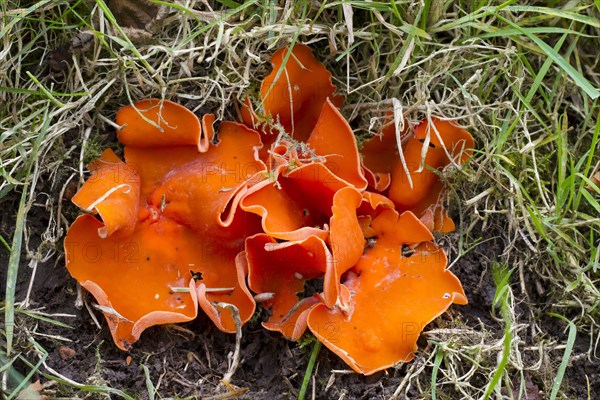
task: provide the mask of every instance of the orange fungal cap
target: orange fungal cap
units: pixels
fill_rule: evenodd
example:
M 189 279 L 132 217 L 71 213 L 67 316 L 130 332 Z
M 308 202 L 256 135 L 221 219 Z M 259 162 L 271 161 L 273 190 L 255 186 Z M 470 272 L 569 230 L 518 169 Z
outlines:
M 365 168 L 365 174 L 368 178 L 370 187 L 379 192 L 385 191 L 389 186 L 391 182 L 391 174 L 393 167 L 400 159 L 396 135 L 396 129 L 392 114 L 384 126 L 378 134 L 364 142 L 361 149 L 362 161 Z M 400 134 L 402 139 L 406 138 L 408 131 L 406 123 L 405 128 Z
M 257 153 L 260 146 L 260 141 L 257 133 L 240 124 L 232 122 L 221 122 L 219 129 L 219 143 L 213 146 L 206 152 L 198 155 L 195 160 L 178 166 L 167 174 L 148 199 L 148 203 L 161 210 L 166 215 L 182 224 L 189 226 L 198 232 L 202 232 L 225 239 L 230 236 L 231 230 L 223 229 L 231 226 L 238 208 L 237 205 L 253 182 L 261 179 L 266 167 L 263 162 L 257 159 Z
M 338 107 L 343 103 L 343 97 L 334 95 L 336 87 L 331 82 L 331 74 L 322 63 L 315 58 L 309 47 L 301 44 L 295 44 L 292 49 L 290 55 L 284 65 L 284 61 L 289 50 L 288 46 L 278 49 L 273 55 L 271 59 L 273 70 L 263 81 L 261 87 L 261 93 L 265 114 L 273 116 L 295 140 L 306 141 L 318 119 L 326 99 L 330 98 L 332 103 Z
M 356 212 L 357 208 L 361 205 L 363 198 L 360 192 L 352 187 L 347 187 L 339 190 L 335 195 L 333 201 L 331 222 L 330 223 L 330 245 L 332 249 L 333 258 L 333 262 L 326 272 L 324 282 L 324 304 L 328 307 L 332 307 L 339 302 L 339 290 L 341 276 L 359 260 L 363 253 L 365 241 L 358 219 Z
M 299 301 L 298 294 L 304 291 L 305 282 L 322 276 L 332 262 L 332 257 L 324 241 L 315 236 L 310 236 L 302 240 L 279 243 L 266 234 L 259 234 L 246 239 L 246 257 L 248 264 L 248 281 L 250 289 L 254 292 L 260 294 L 271 294 L 272 298 L 262 303 L 272 313 L 266 324 L 281 324 L 294 309 Z M 293 337 L 293 331 L 289 331 L 289 338 Z
M 95 298 L 105 316 L 115 342 L 119 348 L 126 350 L 137 340 L 144 329 L 154 325 L 190 321 L 197 316 L 197 299 L 191 285 L 192 278 L 189 265 L 202 258 L 195 233 L 163 217 L 152 224 L 148 221 L 137 224 L 131 234 L 119 231 L 103 239 L 96 232 L 103 224 L 90 215 L 80 215 L 71 226 L 64 242 L 67 269 Z M 182 292 L 173 290 L 178 287 Z
M 328 235 L 328 225 L 335 193 L 340 189 L 349 185 L 336 176 L 322 164 L 314 163 L 306 164 L 287 172 L 288 166 L 280 166 L 275 182 L 268 178 L 251 188 L 241 200 L 240 205 L 243 210 L 262 216 L 262 224 L 264 232 L 273 237 L 284 240 L 292 240 L 297 241 L 313 235 L 325 240 Z
M 103 224 L 98 229 L 98 235 L 104 239 L 119 230 L 133 231 L 137 218 L 140 193 L 140 177 L 136 169 L 120 160 L 111 149 L 107 149 L 102 153 L 101 157 L 89 166 L 92 175 L 72 198 L 72 202 L 85 211 L 98 213 L 102 219 Z
M 307 320 L 310 312 L 316 305 L 321 304 L 321 299 L 316 295 L 311 297 L 305 298 L 296 303 L 284 318 L 277 322 L 273 322 L 267 321 L 262 324 L 267 330 L 279 332 L 291 341 L 297 341 L 305 332 L 307 328 Z
M 146 99 L 121 108 L 117 113 L 116 122 L 122 128 L 117 133 L 119 141 L 125 145 L 139 147 L 161 147 L 191 145 L 196 146 L 197 150 L 204 153 L 208 148 L 209 139 L 207 134 L 203 135 L 200 120 L 187 108 L 168 100 Z
M 395 210 L 387 209 L 371 222 L 376 236 L 374 246 L 368 248 L 355 266 L 346 275 L 345 281 L 340 287 L 343 307 L 328 308 L 325 304 L 317 304 L 309 311 L 307 324 L 315 336 L 357 372 L 369 375 L 399 363 L 411 361 L 417 348 L 416 342 L 420 333 L 426 325 L 446 310 L 452 303 L 466 304 L 466 297 L 459 281 L 451 272 L 445 269 L 447 260 L 443 250 L 427 240 L 431 238 L 431 234 L 412 213 L 406 212 L 399 217 Z M 402 244 L 419 243 L 412 246 L 410 254 L 403 254 Z
M 362 171 L 356 140 L 351 128 L 347 122 L 336 107 L 327 99 L 323 107 L 315 126 L 310 135 L 306 143 L 317 155 L 325 158 L 325 166 L 332 172 L 339 177 L 360 190 L 366 189 L 367 185 L 367 181 Z
M 197 298 L 200 306 L 217 328 L 226 333 L 235 333 L 237 329 L 234 313 L 227 305 L 233 305 L 237 312 L 242 326 L 254 315 L 256 303 L 246 284 L 247 266 L 242 252 L 237 253 L 225 250 L 225 246 L 220 248 L 216 245 L 215 252 L 204 251 L 204 263 L 205 269 L 201 269 L 203 278 L 196 281 L 196 288 Z
M 454 229 L 454 224 L 443 209 L 442 204 L 445 193 L 445 186 L 438 175 L 440 171 L 452 162 L 463 163 L 469 158 L 474 144 L 472 137 L 468 132 L 451 122 L 432 118 L 433 125 L 431 130 L 428 122 L 424 121 L 415 128 L 415 134 L 406 144 L 404 148 L 404 157 L 410 178 L 407 174 L 404 165 L 398 160 L 393 167 L 391 184 L 389 191 L 389 198 L 393 200 L 399 210 L 410 210 L 420 216 L 428 209 L 432 210 L 434 218 L 426 217 L 428 223 L 435 231 L 448 232 Z M 422 155 L 427 137 L 430 141 L 424 159 Z

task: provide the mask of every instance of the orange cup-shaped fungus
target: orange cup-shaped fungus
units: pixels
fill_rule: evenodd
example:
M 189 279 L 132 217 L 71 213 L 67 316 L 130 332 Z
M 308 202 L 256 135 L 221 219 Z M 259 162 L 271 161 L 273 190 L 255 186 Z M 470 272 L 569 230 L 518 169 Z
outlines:
M 335 195 L 333 201 L 330 236 L 330 243 L 332 250 L 333 258 L 333 262 L 325 274 L 324 283 L 324 302 L 327 307 L 333 307 L 339 299 L 339 288 L 341 276 L 359 260 L 363 253 L 365 241 L 356 213 L 357 208 L 361 205 L 363 198 L 359 191 L 351 187 L 346 187 L 338 191 Z
M 91 215 L 81 215 L 71 226 L 65 240 L 66 265 L 71 275 L 79 281 L 95 298 L 104 314 L 116 345 L 125 351 L 138 339 L 143 330 L 153 325 L 190 321 L 196 317 L 198 305 L 189 266 L 203 256 L 196 243 L 196 235 L 188 229 L 166 218 L 162 218 L 152 223 L 148 220 L 137 224 L 133 233 L 129 234 L 119 231 L 104 239 L 95 232 L 103 224 Z
M 299 241 L 291 241 L 280 243 L 265 234 L 259 234 L 246 239 L 246 256 L 249 271 L 248 280 L 250 289 L 260 296 L 268 296 L 262 303 L 264 307 L 270 310 L 271 314 L 267 322 L 262 324 L 268 329 L 279 331 L 288 338 L 297 339 L 295 331 L 295 322 L 293 316 L 305 302 L 299 305 L 299 299 L 298 294 L 304 291 L 305 282 L 322 276 L 332 262 L 332 256 L 324 241 L 315 236 L 311 236 Z
M 303 240 L 309 236 L 314 235 L 324 240 L 328 237 L 328 227 L 335 192 L 349 185 L 326 168 L 324 164 L 312 162 L 295 168 L 288 172 L 289 166 L 280 166 L 274 180 L 266 179 L 249 190 L 239 204 L 243 210 L 254 213 L 262 217 L 262 224 L 264 232 L 272 237 L 284 240 Z
M 65 240 L 66 263 L 70 273 L 95 297 L 118 347 L 128 349 L 148 326 L 192 320 L 200 307 L 221 331 L 236 332 L 256 311 L 252 290 L 270 314 L 263 326 L 296 341 L 308 327 L 315 336 L 356 371 L 368 375 L 413 358 L 417 339 L 424 327 L 454 303 L 465 305 L 467 301 L 459 280 L 447 268 L 445 252 L 433 243 L 432 231 L 449 231 L 455 227 L 441 206 L 444 185 L 436 173 L 452 163 L 466 162 L 474 144 L 470 134 L 456 125 L 436 118 L 418 125 L 410 138 L 408 128 L 397 136 L 394 124 L 388 124 L 379 136 L 366 142 L 360 155 L 353 131 L 338 109 L 344 99 L 335 93 L 330 74 L 305 45 L 295 45 L 292 49 L 280 48 L 272 57 L 273 70 L 260 85 L 264 115 L 273 119 L 263 124 L 247 98 L 242 104 L 241 117 L 245 124 L 222 122 L 217 133 L 213 130 L 214 116 L 208 113 L 200 120 L 188 109 L 170 101 L 147 99 L 122 108 L 117 114 L 118 138 L 124 145 L 125 163 L 109 150 L 88 167 L 92 174 L 72 201 L 90 214 L 80 216 L 72 225 Z M 315 280 L 323 279 L 323 293 L 311 294 Z M 402 155 L 398 151 L 397 141 L 403 141 Z
M 473 138 L 469 133 L 452 122 L 432 118 L 432 125 L 427 121 L 422 122 L 414 129 L 414 135 L 407 143 L 404 150 L 407 172 L 401 162 L 396 163 L 393 170 L 389 196 L 395 203 L 400 210 L 410 210 L 420 216 L 424 216 L 424 220 L 436 231 L 447 232 L 454 230 L 454 224 L 443 209 L 442 204 L 445 187 L 437 173 L 452 163 L 459 164 L 464 163 L 471 155 L 474 144 Z M 423 150 L 428 140 L 429 144 L 423 159 Z
M 301 44 L 295 44 L 292 48 L 284 47 L 277 50 L 271 58 L 273 68 L 271 73 L 264 79 L 261 85 L 261 98 L 265 116 L 271 116 L 281 127 L 287 133 L 296 140 L 305 142 L 312 131 L 321 113 L 323 106 L 328 98 L 338 108 L 343 102 L 343 96 L 334 95 L 336 88 L 331 81 L 332 74 L 314 56 L 309 47 Z M 253 109 L 251 102 L 247 99 L 242 103 L 241 117 L 245 124 L 253 128 L 261 130 L 263 143 L 268 147 L 277 137 L 276 131 L 266 126 L 259 126 L 259 119 Z
M 80 216 L 72 225 L 65 240 L 66 265 L 70 273 L 95 296 L 107 320 L 115 342 L 121 349 L 126 349 L 137 340 L 144 329 L 158 323 L 181 322 L 195 318 L 197 311 L 196 293 L 175 293 L 172 288 L 179 287 L 189 288 L 191 274 L 184 267 L 195 257 L 188 252 L 195 247 L 193 233 L 169 220 L 162 219 L 153 224 L 138 222 L 139 211 L 140 177 L 134 168 L 122 162 L 111 150 L 106 150 L 100 159 L 90 165 L 92 176 L 73 198 L 74 203 L 89 211 L 97 210 L 103 222 L 89 215 Z M 176 242 L 183 248 L 181 252 L 173 252 L 169 245 Z M 165 247 L 161 249 L 161 242 Z
M 391 173 L 395 165 L 400 159 L 398 148 L 398 140 L 396 134 L 396 128 L 393 118 L 390 119 L 377 135 L 364 142 L 361 149 L 362 161 L 365 168 L 366 175 L 369 180 L 369 185 L 377 191 L 382 192 L 389 188 L 391 180 Z M 407 131 L 405 124 L 405 129 L 399 135 L 401 140 L 406 137 Z
M 305 141 L 315 126 L 326 98 L 330 98 L 334 105 L 339 106 L 343 103 L 343 97 L 333 95 L 336 88 L 331 81 L 332 74 L 315 58 L 309 47 L 301 44 L 295 44 L 290 51 L 288 47 L 278 49 L 273 55 L 271 59 L 273 70 L 263 81 L 261 87 L 261 93 L 265 114 L 273 116 L 295 140 Z
M 385 210 L 390 210 L 394 208 L 393 203 L 383 195 L 370 192 L 361 192 L 351 187 L 345 187 L 336 193 L 333 201 L 332 214 L 330 221 L 330 232 L 329 243 L 332 250 L 332 262 L 326 272 L 324 279 L 323 303 L 330 308 L 336 305 L 343 308 L 343 295 L 340 291 L 340 278 L 358 262 L 375 234 L 371 224 L 372 219 Z
M 357 264 L 347 272 L 341 288 L 339 305 L 329 309 L 325 304 L 317 304 L 308 312 L 308 325 L 315 336 L 357 372 L 369 375 L 403 361 L 411 361 L 417 348 L 416 342 L 420 333 L 426 325 L 446 310 L 452 303 L 466 304 L 466 298 L 459 281 L 451 272 L 445 269 L 447 260 L 443 251 L 428 240 L 433 239 L 427 228 L 409 211 L 400 216 L 392 209 L 382 211 L 371 223 L 375 235 L 373 246 L 368 246 Z M 403 245 L 409 252 L 403 253 Z
M 388 196 L 401 211 L 413 211 L 432 231 L 449 232 L 454 230 L 454 224 L 445 211 L 442 204 L 445 193 L 443 183 L 438 175 L 444 168 L 452 163 L 459 164 L 466 162 L 472 153 L 474 142 L 472 136 L 453 122 L 441 120 L 433 117 L 430 124 L 426 119 L 415 127 L 413 136 L 409 138 L 407 128 L 399 136 L 403 144 L 402 159 L 398 151 L 398 141 L 395 125 L 390 122 L 381 130 L 380 134 L 370 139 L 364 144 L 361 152 L 362 160 L 369 183 L 375 190 L 382 192 L 389 188 Z
M 138 147 L 158 147 L 192 145 L 197 147 L 198 151 L 205 152 L 208 148 L 210 137 L 203 131 L 199 120 L 190 110 L 176 103 L 166 100 L 149 99 L 139 101 L 131 105 L 123 107 L 117 112 L 116 123 L 122 127 L 118 132 L 118 139 L 122 144 Z
M 104 224 L 98 229 L 98 235 L 104 239 L 119 229 L 131 233 L 134 229 L 137 218 L 140 193 L 140 177 L 135 168 L 121 161 L 112 150 L 108 149 L 102 153 L 101 157 L 89 166 L 92 175 L 86 184 L 72 198 L 73 203 L 85 211 L 100 214 Z
M 324 105 L 315 126 L 306 142 L 309 148 L 315 155 L 325 159 L 325 166 L 336 175 L 358 189 L 362 190 L 367 187 L 367 182 L 361 169 L 356 140 L 351 128 L 339 111 L 328 99 Z
M 303 45 L 298 44 L 290 49 L 282 48 L 276 51 L 272 57 L 273 70 L 263 81 L 261 87 L 261 98 L 265 115 L 273 117 L 283 130 L 292 138 L 292 142 L 304 143 L 300 152 L 303 158 L 322 159 L 326 167 L 338 177 L 361 190 L 367 188 L 367 182 L 360 164 L 360 158 L 355 137 L 348 123 L 337 109 L 343 103 L 343 97 L 333 94 L 336 88 L 331 81 L 331 73 L 313 55 L 310 49 Z M 273 152 L 282 144 L 275 139 L 281 139 L 272 127 L 260 123 L 249 99 L 242 101 L 241 118 L 247 126 L 260 130 L 263 146 L 260 159 L 273 160 Z M 293 143 L 287 142 L 288 147 L 294 147 Z
M 120 348 L 126 349 L 137 340 L 144 329 L 157 324 L 188 321 L 196 316 L 198 303 L 221 331 L 235 332 L 237 328 L 232 308 L 236 309 L 243 324 L 254 314 L 255 303 L 246 285 L 246 265 L 236 255 L 243 250 L 245 237 L 260 232 L 260 219 L 239 209 L 237 204 L 254 179 L 262 176 L 266 166 L 256 158 L 261 144 L 258 134 L 237 123 L 224 123 L 220 126 L 218 143 L 213 143 L 213 115 L 205 115 L 201 124 L 191 112 L 175 103 L 150 99 L 126 107 L 118 112 L 118 122 L 124 127 L 118 136 L 125 144 L 126 164 L 108 149 L 99 160 L 90 165 L 92 175 L 72 200 L 87 212 L 97 212 L 103 221 L 88 215 L 81 216 L 72 224 L 65 241 L 67 266 L 71 274 L 94 295 L 106 317 L 115 341 Z

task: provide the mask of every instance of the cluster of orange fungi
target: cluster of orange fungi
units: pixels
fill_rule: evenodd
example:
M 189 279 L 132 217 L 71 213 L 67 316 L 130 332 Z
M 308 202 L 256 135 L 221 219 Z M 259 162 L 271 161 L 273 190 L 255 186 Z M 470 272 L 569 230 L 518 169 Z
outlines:
M 446 254 L 433 240 L 432 232 L 449 232 L 455 227 L 442 207 L 445 191 L 438 172 L 450 164 L 465 162 L 474 144 L 470 134 L 453 123 L 433 118 L 397 135 L 392 123 L 358 149 L 353 131 L 338 109 L 344 99 L 334 93 L 331 75 L 304 44 L 277 50 L 272 57 L 273 71 L 261 84 L 262 115 L 257 114 L 247 99 L 239 112 L 241 122 L 222 121 L 214 131 L 215 116 L 206 113 L 200 120 L 186 108 L 167 100 L 147 99 L 125 107 L 117 113 L 118 139 L 124 146 L 124 162 L 108 148 L 89 168 L 91 175 L 71 201 L 86 212 L 74 221 L 65 240 L 66 264 L 70 273 L 96 298 L 118 348 L 126 350 L 152 325 L 185 322 L 196 318 L 199 306 L 222 332 L 235 332 L 254 315 L 257 301 L 269 312 L 264 327 L 297 341 L 308 327 L 315 337 L 358 372 L 368 375 L 413 358 L 421 330 L 454 303 L 467 304 L 460 281 L 447 268 Z M 397 141 L 404 143 L 399 155 Z

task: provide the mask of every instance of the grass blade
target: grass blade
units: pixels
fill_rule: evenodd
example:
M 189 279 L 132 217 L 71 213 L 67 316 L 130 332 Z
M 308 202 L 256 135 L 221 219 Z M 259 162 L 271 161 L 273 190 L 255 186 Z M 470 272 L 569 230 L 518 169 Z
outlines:
M 148 396 L 149 400 L 155 400 L 156 392 L 155 386 L 154 385 L 151 379 L 150 372 L 147 366 L 146 365 L 142 365 L 143 370 L 145 378 L 146 386 L 148 392 Z
M 554 27 L 532 27 L 528 28 L 530 32 L 535 34 L 539 33 L 544 34 L 556 34 L 561 33 L 581 36 L 586 37 L 594 37 L 593 35 L 589 35 L 570 29 L 566 28 Z M 491 38 L 500 37 L 517 36 L 523 34 L 519 30 L 511 28 L 504 28 L 496 30 L 477 36 L 478 38 L 483 39 L 487 39 Z
M 556 317 L 561 319 L 569 324 L 569 332 L 566 346 L 562 361 L 557 372 L 550 397 L 550 400 L 555 400 L 557 396 L 569 362 L 570 356 L 572 352 L 576 337 L 577 329 L 574 323 L 563 316 L 558 314 L 550 313 L 549 315 Z
M 6 344 L 6 353 L 8 357 L 11 354 L 14 331 L 14 310 L 16 285 L 20 260 L 26 210 L 26 206 L 28 183 L 26 183 L 21 194 L 16 220 L 15 231 L 13 237 L 8 266 L 6 282 L 5 305 L 6 303 L 5 314 Z
M 583 172 L 583 177 L 586 178 L 589 176 L 591 169 L 600 135 L 600 118 L 597 118 L 596 124 L 592 138 L 591 145 L 588 152 L 587 157 L 585 168 Z M 582 182 L 579 187 L 576 198 L 575 203 L 575 208 L 577 209 L 580 203 L 583 192 L 585 188 L 585 184 Z
M 0 235 L 0 243 L 10 252 L 11 252 L 11 248 L 7 241 Z
M 509 303 L 510 302 L 511 292 L 509 285 L 509 280 L 512 273 L 512 270 L 503 265 L 496 265 L 493 270 L 493 275 L 496 286 L 496 291 L 493 302 L 493 306 L 500 308 L 500 313 L 505 323 L 503 345 L 503 352 L 501 358 L 483 397 L 484 400 L 489 399 L 500 381 L 508 363 L 511 349 L 512 335 L 511 330 L 512 320 Z
M 37 158 L 38 151 L 50 123 L 48 116 L 48 108 L 46 108 L 43 119 L 42 127 L 34 143 L 32 151 L 26 167 L 25 183 L 23 187 L 18 209 L 10 255 L 8 265 L 6 282 L 5 303 L 5 315 L 6 355 L 10 356 L 12 349 L 12 345 L 14 333 L 14 310 L 16 285 L 21 254 L 22 242 L 27 206 L 26 208 L 30 172 L 34 162 Z
M 592 99 L 600 98 L 600 91 L 591 83 L 578 71 L 563 57 L 545 42 L 527 29 L 522 27 L 496 13 L 494 13 L 499 19 L 521 32 L 532 40 L 536 44 L 551 58 L 563 69 L 584 92 Z
M 55 325 L 61 327 L 68 329 L 74 329 L 71 325 L 64 323 L 48 317 L 32 312 L 26 310 L 16 309 L 15 311 L 21 314 L 23 314 L 35 319 Z
M 308 365 L 305 373 L 300 391 L 298 395 L 298 400 L 304 400 L 305 398 L 308 387 L 316 359 L 319 352 L 323 344 L 317 340 L 316 340 L 312 350 Z
M 433 400 L 437 400 L 436 394 L 437 376 L 442 361 L 444 357 L 444 355 L 443 351 L 439 350 L 438 350 L 435 356 L 433 370 L 432 369 L 431 386 L 431 399 Z
M 512 5 L 504 8 L 505 11 L 520 12 L 532 12 L 544 14 L 551 16 L 579 22 L 598 28 L 600 28 L 600 21 L 596 18 L 582 14 L 582 8 L 570 10 L 564 10 L 556 8 L 521 5 Z
M 28 76 L 40 89 L 48 98 L 51 101 L 57 106 L 61 108 L 65 105 L 62 103 L 53 96 L 50 90 L 46 89 L 42 83 L 30 72 L 26 70 L 26 73 Z

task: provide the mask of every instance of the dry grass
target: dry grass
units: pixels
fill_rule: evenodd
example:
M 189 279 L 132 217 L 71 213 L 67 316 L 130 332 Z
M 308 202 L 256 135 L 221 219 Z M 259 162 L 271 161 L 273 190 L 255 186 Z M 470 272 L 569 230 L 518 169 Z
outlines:
M 400 107 L 410 124 L 433 114 L 455 119 L 475 135 L 478 150 L 470 164 L 447 172 L 459 228 L 455 234 L 442 239 L 447 243 L 452 266 L 462 279 L 490 284 L 492 272 L 512 268 L 511 279 L 488 305 L 484 319 L 464 318 L 459 308 L 424 334 L 429 344 L 394 384 L 381 392 L 397 398 L 417 392 L 428 398 L 549 398 L 557 385 L 556 398 L 577 394 L 593 399 L 593 394 L 574 387 L 584 376 L 568 376 L 556 385 L 563 354 L 572 362 L 597 362 L 600 264 L 600 190 L 589 179 L 600 167 L 597 144 L 600 127 L 597 89 L 600 85 L 600 5 L 596 2 L 562 1 L 532 2 L 460 1 L 450 5 L 440 1 L 398 1 L 394 5 L 357 1 L 328 3 L 253 1 L 237 7 L 232 1 L 222 3 L 187 0 L 160 7 L 159 17 L 139 30 L 117 26 L 103 1 L 4 1 L 0 7 L 0 179 L 2 261 L 8 261 L 5 299 L 1 359 L 21 365 L 21 373 L 41 374 L 58 383 L 52 388 L 57 396 L 98 392 L 127 396 L 103 381 L 101 371 L 93 387 L 67 380 L 47 362 L 47 352 L 39 343 L 48 319 L 70 322 L 67 315 L 46 315 L 33 307 L 28 290 L 13 303 L 14 285 L 29 287 L 35 279 L 37 266 L 52 260 L 62 263 L 61 240 L 73 216 L 63 197 L 85 178 L 84 165 L 113 141 L 105 132 L 112 130 L 115 111 L 123 105 L 146 97 L 164 97 L 181 103 L 198 113 L 213 111 L 221 119 L 235 119 L 235 99 L 247 94 L 256 96 L 259 79 L 269 71 L 269 55 L 275 49 L 296 39 L 310 45 L 333 73 L 338 89 L 348 98 L 341 112 L 349 119 L 360 139 L 374 134 L 383 120 L 383 111 L 393 105 Z M 0 397 L 9 395 L 18 384 L 28 385 L 30 377 L 17 377 L 11 368 L 0 367 Z M 480 277 L 460 276 L 461 262 L 479 262 Z M 318 388 L 332 398 L 342 396 L 345 388 L 325 382 Z M 560 334 L 568 325 L 548 312 L 565 315 L 580 340 Z M 147 375 L 149 397 L 159 377 Z M 550 53 L 536 38 L 555 48 Z M 572 66 L 573 72 L 561 64 L 561 59 Z

